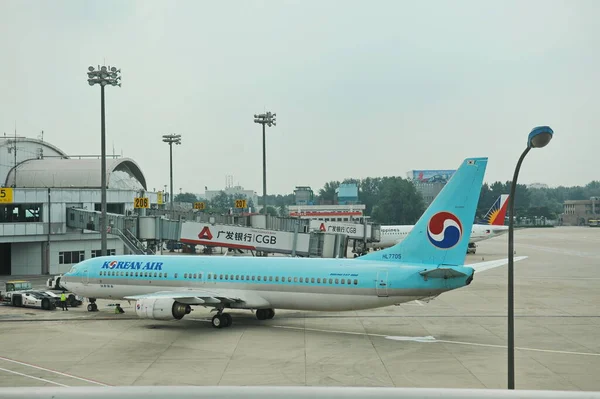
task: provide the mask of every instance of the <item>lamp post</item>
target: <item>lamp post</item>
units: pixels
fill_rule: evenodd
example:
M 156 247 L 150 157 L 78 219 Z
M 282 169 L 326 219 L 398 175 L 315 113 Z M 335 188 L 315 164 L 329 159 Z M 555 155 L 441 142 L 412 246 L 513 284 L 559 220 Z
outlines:
M 272 126 L 276 126 L 276 113 L 271 113 L 270 111 L 262 114 L 254 114 L 254 122 L 257 123 L 262 124 L 263 153 L 263 201 L 264 213 L 266 216 L 267 209 L 266 186 L 266 146 L 265 129 L 265 125 Z
M 169 199 L 170 201 L 170 205 L 171 217 L 173 217 L 173 175 L 172 152 L 172 144 L 181 145 L 181 135 L 169 134 L 171 135 L 163 135 L 163 142 L 168 142 L 170 149 L 170 195 Z
M 105 94 L 104 89 L 106 85 L 121 86 L 120 80 L 121 78 L 120 74 L 121 70 L 115 67 L 99 66 L 97 71 L 93 66 L 88 66 L 88 82 L 91 87 L 98 83 L 101 87 L 101 216 L 100 220 L 101 238 L 101 256 L 107 256 L 107 218 L 106 214 L 107 210 L 106 197 L 106 161 L 105 138 Z
M 553 137 L 553 130 L 547 126 L 533 128 L 528 137 L 527 147 L 521 155 L 518 161 L 515 169 L 510 191 L 509 202 L 508 257 L 508 389 L 515 389 L 514 368 L 514 210 L 515 194 L 518 176 L 521 165 L 525 157 L 532 148 L 541 148 L 547 145 Z

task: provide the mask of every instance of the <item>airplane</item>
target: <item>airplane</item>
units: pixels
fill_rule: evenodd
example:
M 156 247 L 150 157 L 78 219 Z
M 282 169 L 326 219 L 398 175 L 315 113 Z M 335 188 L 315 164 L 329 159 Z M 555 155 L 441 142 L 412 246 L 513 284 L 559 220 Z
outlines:
M 203 306 L 217 310 L 211 321 L 215 329 L 232 326 L 232 317 L 224 309 L 244 309 L 254 311 L 258 320 L 273 319 L 276 309 L 316 311 L 344 311 L 379 308 L 420 299 L 433 298 L 445 292 L 467 286 L 472 282 L 475 271 L 482 271 L 507 264 L 507 259 L 464 265 L 468 236 L 475 213 L 488 158 L 467 158 L 404 240 L 392 247 L 356 258 L 220 257 L 201 256 L 179 257 L 164 255 L 118 255 L 90 258 L 75 265 L 61 278 L 61 285 L 72 292 L 87 297 L 90 302 L 87 310 L 96 311 L 96 298 L 135 300 L 135 311 L 140 318 L 159 320 L 179 320 L 192 311 L 192 306 Z
M 508 232 L 508 226 L 503 225 L 507 209 L 509 195 L 502 194 L 495 202 L 484 217 L 485 224 L 473 224 L 466 253 L 476 254 L 476 247 L 475 243 L 502 235 Z M 381 237 L 379 242 L 369 243 L 368 248 L 377 249 L 388 248 L 402 241 L 414 227 L 413 225 L 390 225 L 386 226 L 381 226 Z

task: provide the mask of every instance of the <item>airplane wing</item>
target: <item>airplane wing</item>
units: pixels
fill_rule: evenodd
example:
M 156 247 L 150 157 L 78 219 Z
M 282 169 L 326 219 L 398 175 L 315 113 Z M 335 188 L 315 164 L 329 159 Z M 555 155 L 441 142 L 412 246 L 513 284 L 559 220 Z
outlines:
M 473 268 L 477 272 L 481 272 L 508 264 L 508 258 L 504 259 L 476 263 L 465 265 L 465 266 Z M 518 257 L 514 257 L 514 263 L 519 261 L 527 258 L 527 256 L 520 256 Z
M 161 291 L 149 294 L 127 296 L 123 299 L 131 300 L 152 299 L 161 299 L 166 298 L 173 299 L 181 303 L 192 305 L 215 306 L 220 304 L 227 305 L 237 304 L 237 307 L 259 308 L 270 306 L 269 302 L 260 296 L 251 292 L 232 290 L 223 291 L 219 290 L 206 290 L 190 289 L 192 290 Z

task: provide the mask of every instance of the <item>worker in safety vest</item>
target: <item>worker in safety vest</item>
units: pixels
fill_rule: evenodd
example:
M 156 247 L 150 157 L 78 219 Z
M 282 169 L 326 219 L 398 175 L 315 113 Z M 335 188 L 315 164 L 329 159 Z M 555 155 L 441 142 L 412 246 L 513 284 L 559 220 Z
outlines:
M 115 309 L 115 314 L 119 314 L 124 313 L 124 311 L 121 307 L 120 304 L 116 304 Z
M 60 300 L 61 304 L 61 307 L 63 311 L 67 310 L 68 312 L 68 309 L 66 301 L 66 296 L 64 292 L 62 293 L 61 294 Z

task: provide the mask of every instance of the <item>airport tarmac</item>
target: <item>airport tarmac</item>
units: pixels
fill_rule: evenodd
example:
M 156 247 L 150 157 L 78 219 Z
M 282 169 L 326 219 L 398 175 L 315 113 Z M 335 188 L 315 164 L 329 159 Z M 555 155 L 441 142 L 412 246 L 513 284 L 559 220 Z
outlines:
M 209 311 L 200 307 L 182 320 L 170 322 L 137 319 L 133 306 L 121 301 L 125 314 L 115 315 L 109 301 L 98 301 L 100 312 L 88 313 L 84 306 L 65 311 L 48 311 L 0 306 L 0 386 L 197 385 L 273 385 L 485 388 L 507 388 L 507 265 L 477 274 L 471 286 L 444 294 L 428 303 L 416 302 L 368 311 L 333 313 L 286 311 L 276 310 L 275 319 L 260 322 L 248 311 L 232 311 L 233 327 L 218 330 L 211 327 Z M 530 258 L 515 264 L 515 299 L 516 389 L 579 390 L 600 390 L 600 273 L 600 229 L 581 227 L 542 228 L 515 231 L 516 256 L 526 255 Z M 467 263 L 506 258 L 507 235 L 479 243 L 476 255 L 467 255 Z M 42 284 L 46 276 L 34 280 Z

